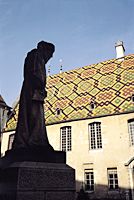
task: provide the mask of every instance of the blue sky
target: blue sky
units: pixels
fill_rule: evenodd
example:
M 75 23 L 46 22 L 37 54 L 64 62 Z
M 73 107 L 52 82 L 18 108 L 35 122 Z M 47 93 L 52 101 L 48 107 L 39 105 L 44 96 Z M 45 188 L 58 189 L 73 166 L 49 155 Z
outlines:
M 21 89 L 23 78 L 23 65 L 27 52 L 36 47 L 37 43 L 42 40 L 51 42 L 57 46 L 53 57 L 49 63 L 51 66 L 51 74 L 59 73 L 60 68 L 60 64 L 59 60 L 62 59 L 63 71 L 69 70 L 113 58 L 115 58 L 115 49 L 114 45 L 117 40 L 123 40 L 126 50 L 125 54 L 129 54 L 134 53 L 134 0 L 22 0 L 0 0 L 0 85 L 1 93 L 7 104 L 11 106 L 19 94 Z

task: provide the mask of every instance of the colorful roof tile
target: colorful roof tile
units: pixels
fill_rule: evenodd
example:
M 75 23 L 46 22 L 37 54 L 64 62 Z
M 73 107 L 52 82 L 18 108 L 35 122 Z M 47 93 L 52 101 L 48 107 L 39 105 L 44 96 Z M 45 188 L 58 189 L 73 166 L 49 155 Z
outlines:
M 113 59 L 95 64 L 76 69 L 58 74 L 51 76 L 47 78 L 47 88 L 48 95 L 45 101 L 44 106 L 46 125 L 68 121 L 90 118 L 109 115 L 131 112 L 134 112 L 134 103 L 131 98 L 134 93 L 134 54 L 123 57 L 124 61 Z M 14 117 L 9 120 L 7 124 L 7 130 L 15 129 L 17 120 L 18 112 L 19 105 L 17 104 L 15 108 L 16 113 Z M 57 108 L 61 110 L 60 114 L 55 113 Z M 91 102 L 95 104 L 94 109 L 91 109 Z

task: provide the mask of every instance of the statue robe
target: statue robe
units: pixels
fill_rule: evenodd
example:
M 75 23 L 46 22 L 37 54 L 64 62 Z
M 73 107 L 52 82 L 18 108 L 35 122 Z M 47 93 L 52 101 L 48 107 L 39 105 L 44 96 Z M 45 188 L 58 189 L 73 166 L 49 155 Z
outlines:
M 27 148 L 35 146 L 40 146 L 45 147 L 49 146 L 49 142 L 48 141 L 44 118 L 44 99 L 47 95 L 46 90 L 45 92 L 46 80 L 46 73 L 45 66 L 46 62 L 43 58 L 42 52 L 37 48 L 28 53 L 24 64 L 24 79 L 20 97 L 19 108 L 19 113 L 17 126 L 16 130 L 15 137 L 13 144 L 13 148 Z

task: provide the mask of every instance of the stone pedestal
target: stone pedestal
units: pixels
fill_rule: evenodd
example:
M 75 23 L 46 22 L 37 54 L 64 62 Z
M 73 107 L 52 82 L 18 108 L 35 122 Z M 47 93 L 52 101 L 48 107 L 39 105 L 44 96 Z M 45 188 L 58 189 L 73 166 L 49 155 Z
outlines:
M 75 173 L 74 169 L 73 169 L 64 163 L 56 163 L 34 162 L 30 162 L 26 161 L 24 162 L 16 162 L 11 164 L 8 168 L 2 169 L 0 175 L 1 173 L 0 190 L 0 199 L 3 200 L 74 200 L 75 190 Z

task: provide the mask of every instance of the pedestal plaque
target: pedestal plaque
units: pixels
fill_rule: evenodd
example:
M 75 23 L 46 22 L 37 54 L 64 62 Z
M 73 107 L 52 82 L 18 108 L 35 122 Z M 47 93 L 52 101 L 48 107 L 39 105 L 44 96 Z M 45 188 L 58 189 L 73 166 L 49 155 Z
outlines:
M 11 164 L 9 168 L 3 170 L 3 174 L 1 175 L 0 192 L 0 199 L 11 200 L 11 199 L 22 200 L 64 200 L 74 200 L 75 190 L 75 173 L 74 169 L 63 163 L 58 163 L 24 162 L 17 162 L 12 164 Z

